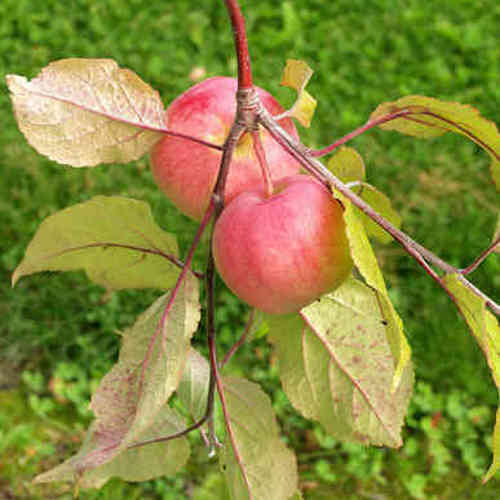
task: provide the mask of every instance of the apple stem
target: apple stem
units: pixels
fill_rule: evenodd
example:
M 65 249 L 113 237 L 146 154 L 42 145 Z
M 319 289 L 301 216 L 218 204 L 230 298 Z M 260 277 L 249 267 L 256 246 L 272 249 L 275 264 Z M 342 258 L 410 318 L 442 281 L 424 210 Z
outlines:
M 252 88 L 253 85 L 250 59 L 244 18 L 239 7 L 237 0 L 224 0 L 230 19 L 232 27 L 238 63 L 238 89 L 247 89 Z
M 269 167 L 261 140 L 260 133 L 257 129 L 256 131 L 252 131 L 252 136 L 253 148 L 258 161 L 261 168 L 266 188 L 266 193 L 269 198 L 273 193 L 273 185 Z

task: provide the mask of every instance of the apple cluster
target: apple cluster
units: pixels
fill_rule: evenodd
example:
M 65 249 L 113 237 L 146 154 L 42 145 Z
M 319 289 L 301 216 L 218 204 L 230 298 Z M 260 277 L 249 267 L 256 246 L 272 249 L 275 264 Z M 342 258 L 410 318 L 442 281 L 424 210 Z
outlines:
M 255 157 L 250 136 L 243 135 L 235 150 L 226 182 L 223 211 L 215 225 L 212 243 L 215 263 L 219 273 L 229 288 L 240 298 L 252 306 L 271 314 L 283 314 L 295 312 L 339 286 L 351 272 L 352 264 L 343 216 L 343 207 L 325 186 L 310 176 L 299 173 L 300 165 L 263 129 L 260 133 L 273 187 L 272 193 L 268 192 L 259 163 Z M 222 152 L 179 137 L 166 136 L 156 144 L 151 153 L 151 166 L 155 181 L 181 212 L 197 220 L 201 219 L 208 206 L 217 177 Z M 213 77 L 195 85 L 173 101 L 167 110 L 166 125 L 170 130 L 216 144 L 223 144 L 235 117 L 237 80 L 225 77 Z M 273 115 L 279 115 L 285 111 L 266 90 L 255 88 L 264 107 Z M 290 117 L 280 120 L 280 125 L 294 138 L 299 139 L 296 129 Z

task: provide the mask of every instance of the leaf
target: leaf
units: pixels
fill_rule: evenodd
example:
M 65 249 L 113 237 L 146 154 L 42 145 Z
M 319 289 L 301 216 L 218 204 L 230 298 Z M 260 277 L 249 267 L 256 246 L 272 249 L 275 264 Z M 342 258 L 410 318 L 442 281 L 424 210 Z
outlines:
M 329 159 L 327 167 L 332 173 L 344 183 L 352 183 L 351 189 L 356 189 L 357 194 L 368 203 L 371 207 L 397 227 L 401 226 L 401 218 L 397 212 L 393 209 L 389 198 L 378 190 L 373 186 L 365 182 L 365 166 L 362 158 L 355 149 L 348 147 L 342 147 Z M 382 243 L 386 244 L 392 242 L 392 236 L 384 230 L 370 218 L 357 208 L 355 208 L 355 212 L 362 222 L 368 235 L 376 238 Z
M 210 373 L 210 368 L 207 360 L 194 349 L 190 349 L 184 372 L 181 380 L 177 389 L 177 393 L 180 400 L 187 410 L 194 421 L 199 420 L 205 413 L 207 404 Z
M 79 453 L 56 468 L 38 477 L 37 481 L 69 480 L 78 477 L 82 487 L 98 487 L 116 474 L 127 480 L 141 480 L 176 471 L 183 466 L 189 454 L 188 444 L 183 437 L 165 443 L 150 445 L 136 449 L 128 449 L 131 445 L 153 438 L 166 436 L 184 429 L 186 425 L 176 413 L 164 405 L 178 385 L 184 370 L 192 336 L 197 327 L 200 316 L 197 283 L 194 277 L 187 275 L 175 298 L 163 330 L 154 336 L 164 309 L 170 299 L 169 295 L 164 295 L 155 301 L 152 306 L 139 317 L 134 325 L 123 333 L 119 360 L 102 380 L 91 400 L 91 407 L 95 415 L 95 420 L 89 429 L 85 443 Z M 143 461 L 139 464 L 135 463 L 138 458 Z
M 500 214 L 498 217 L 496 228 L 492 239 L 492 243 L 494 243 L 496 241 L 500 240 Z M 495 246 L 495 250 L 493 250 L 497 253 L 500 253 L 500 243 Z
M 288 59 L 282 75 L 281 85 L 291 88 L 297 91 L 297 99 L 290 110 L 287 112 L 287 116 L 291 116 L 297 119 L 302 126 L 309 127 L 317 105 L 317 101 L 305 90 L 307 84 L 313 73 L 312 69 L 304 61 Z
M 380 104 L 371 115 L 370 121 L 385 115 L 395 113 L 399 111 L 408 110 L 410 114 L 381 124 L 380 127 L 385 130 L 393 130 L 416 137 L 427 138 L 436 137 L 450 131 L 466 136 L 488 152 L 493 161 L 490 165 L 492 178 L 499 191 L 500 189 L 500 137 L 495 124 L 481 116 L 478 110 L 470 106 L 454 102 L 446 102 L 423 96 L 414 95 L 401 98 L 396 101 Z
M 306 417 L 320 422 L 327 432 L 338 440 L 394 447 L 402 445 L 401 430 L 412 390 L 413 374 L 411 363 L 407 363 L 396 391 L 391 392 L 395 371 L 395 364 L 386 335 L 386 327 L 376 292 L 352 277 L 334 292 L 323 297 L 297 314 L 277 318 L 269 316 L 270 331 L 269 340 L 274 345 L 280 364 L 281 379 L 285 392 L 296 409 Z
M 479 297 L 462 283 L 459 276 L 455 274 L 448 274 L 443 279 L 444 283 L 448 290 L 453 294 L 455 302 L 476 340 L 483 351 L 497 388 L 500 389 L 500 328 L 497 320 L 493 314 L 486 308 L 485 301 Z M 493 461 L 483 481 L 484 482 L 488 481 L 500 467 L 500 409 L 498 409 L 493 440 Z
M 167 289 L 172 286 L 179 273 L 179 269 L 164 256 L 176 257 L 178 253 L 176 238 L 158 227 L 152 217 L 151 210 L 147 203 L 123 197 L 114 196 L 110 197 L 98 196 L 86 202 L 75 205 L 46 218 L 41 224 L 27 249 L 23 260 L 13 273 L 12 280 L 13 285 L 23 276 L 43 271 L 63 271 L 84 269 L 91 280 L 111 290 L 130 288 L 152 288 Z
M 346 223 L 346 231 L 354 264 L 368 285 L 376 291 L 383 317 L 387 323 L 386 333 L 396 365 L 392 391 L 397 387 L 411 357 L 411 352 L 403 330 L 403 324 L 389 297 L 383 276 L 363 225 L 356 212 L 355 208 L 349 200 L 339 194 L 335 195 L 341 199 L 344 206 L 344 219 Z
M 226 479 L 231 499 L 236 500 L 244 499 L 265 500 L 288 500 L 298 489 L 298 476 L 295 456 L 282 442 L 269 398 L 263 393 L 259 386 L 244 379 L 229 377 L 224 377 L 223 381 L 225 398 L 236 445 L 242 460 L 244 473 L 248 482 L 244 480 L 241 469 L 237 463 L 228 435 L 220 457 L 220 463 Z
M 345 183 L 360 181 L 365 181 L 365 166 L 361 156 L 354 148 L 342 146 L 344 147 L 339 148 L 335 154 L 331 156 L 328 162 L 327 167 L 335 176 Z
M 386 219 L 394 226 L 398 228 L 401 226 L 401 217 L 393 208 L 390 199 L 384 194 L 371 185 L 363 182 L 360 187 L 358 195 L 372 207 L 377 212 Z M 367 235 L 374 237 L 382 243 L 386 244 L 390 243 L 393 239 L 391 235 L 369 217 L 356 207 L 355 210 L 357 216 L 363 224 Z
M 55 481 L 77 481 L 81 488 L 100 488 L 112 477 L 118 477 L 127 481 L 144 481 L 166 475 L 172 475 L 179 471 L 186 463 L 189 457 L 190 451 L 188 440 L 184 437 L 167 442 L 156 443 L 136 448 L 126 449 L 107 462 L 93 469 L 81 470 L 81 460 L 87 455 L 91 455 L 93 447 L 99 443 L 99 437 L 94 426 L 90 427 L 84 445 L 78 454 L 53 469 L 41 474 L 34 479 L 35 483 L 43 483 Z M 187 426 L 175 410 L 167 407 L 162 409 L 156 418 L 155 424 L 147 431 L 140 435 L 140 441 L 164 437 L 182 430 Z
M 52 62 L 35 78 L 29 81 L 24 77 L 10 74 L 6 77 L 18 125 L 28 141 L 37 151 L 55 161 L 76 167 L 94 166 L 100 163 L 124 163 L 139 159 L 160 139 L 165 128 L 165 112 L 159 94 L 129 69 L 120 69 L 115 61 L 108 59 L 82 59 L 72 58 Z

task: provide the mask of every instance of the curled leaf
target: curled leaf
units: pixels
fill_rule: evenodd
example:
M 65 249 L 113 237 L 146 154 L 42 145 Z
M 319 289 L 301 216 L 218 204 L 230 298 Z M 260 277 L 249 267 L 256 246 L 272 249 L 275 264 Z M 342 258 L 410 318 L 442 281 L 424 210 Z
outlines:
M 405 112 L 403 116 L 378 125 L 385 130 L 393 130 L 416 137 L 427 138 L 437 137 L 449 131 L 464 135 L 473 141 L 486 151 L 493 158 L 490 167 L 492 178 L 499 191 L 500 189 L 500 136 L 495 124 L 481 116 L 478 110 L 471 106 L 453 102 L 446 102 L 423 96 L 414 95 L 401 98 L 396 101 L 380 104 L 370 116 L 371 120 L 399 112 Z
M 459 276 L 455 274 L 451 274 L 444 277 L 444 283 L 446 287 L 453 295 L 455 303 L 470 329 L 478 344 L 482 350 L 486 359 L 496 386 L 500 391 L 500 328 L 497 318 L 486 308 L 485 301 L 464 285 L 461 281 Z M 496 471 L 500 469 L 500 407 L 497 411 L 495 428 L 493 438 L 493 461 L 483 481 L 485 482 L 492 478 Z
M 10 74 L 5 78 L 10 91 L 18 126 L 30 144 L 40 153 L 58 162 L 76 167 L 94 166 L 100 163 L 124 163 L 141 158 L 162 136 L 161 131 L 165 129 L 165 112 L 159 94 L 130 70 L 119 68 L 115 61 L 108 59 L 83 59 L 71 58 L 53 62 L 46 66 L 37 77 L 29 81 L 24 77 Z
M 282 75 L 281 85 L 294 89 L 298 94 L 295 102 L 286 115 L 291 116 L 297 119 L 302 126 L 309 127 L 317 105 L 317 101 L 305 90 L 307 84 L 313 73 L 312 69 L 304 61 L 288 59 Z
M 403 324 L 390 299 L 382 273 L 362 222 L 357 213 L 356 209 L 348 199 L 338 194 L 345 207 L 344 216 L 351 253 L 354 264 L 367 284 L 376 291 L 382 313 L 387 323 L 386 333 L 396 365 L 392 389 L 395 390 L 399 384 L 402 376 L 411 357 L 411 351 L 403 330 Z

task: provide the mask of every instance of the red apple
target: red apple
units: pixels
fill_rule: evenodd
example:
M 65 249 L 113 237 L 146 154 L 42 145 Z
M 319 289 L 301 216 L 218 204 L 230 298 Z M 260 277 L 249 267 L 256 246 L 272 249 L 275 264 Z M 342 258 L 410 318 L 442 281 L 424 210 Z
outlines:
M 343 217 L 343 207 L 321 183 L 306 175 L 295 175 L 283 179 L 275 184 L 273 195 L 267 196 L 263 188 L 244 192 L 235 198 L 223 211 L 214 228 L 213 250 L 216 267 L 228 287 L 240 298 L 252 306 L 271 314 L 282 314 L 294 312 L 309 304 L 322 295 L 337 288 L 350 274 L 352 265 Z
M 157 184 L 171 200 L 180 211 L 195 219 L 201 219 L 208 205 L 210 196 L 216 180 L 221 156 L 221 152 L 187 140 L 165 135 L 154 147 L 151 154 L 151 163 L 153 175 Z M 222 145 L 233 122 L 236 110 L 235 94 L 237 89 L 237 80 L 226 77 L 212 77 L 192 87 L 173 101 L 167 110 L 166 124 L 168 129 L 217 144 Z M 246 134 L 241 139 L 236 149 L 227 179 L 225 191 L 225 203 L 229 203 L 238 194 L 248 189 L 264 185 L 262 172 L 254 154 L 250 137 Z M 300 166 L 282 147 L 278 145 L 266 131 L 262 130 L 261 135 L 267 160 L 273 181 L 298 173 Z M 259 88 L 255 88 L 265 108 L 273 115 L 279 114 L 285 111 L 269 93 Z M 294 138 L 298 138 L 296 129 L 291 119 L 287 118 L 280 121 L 280 125 Z

